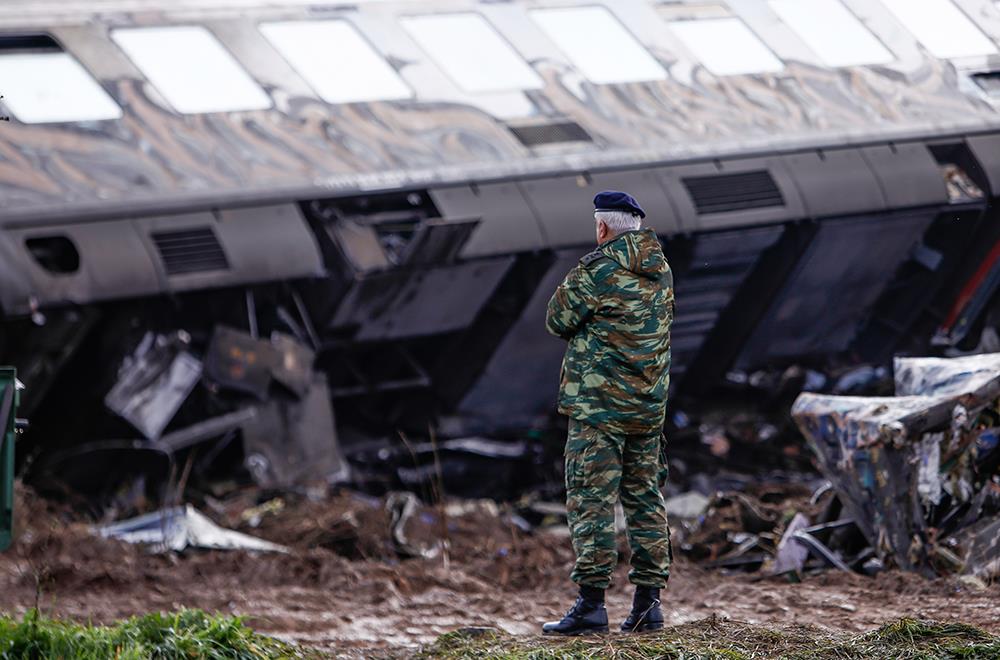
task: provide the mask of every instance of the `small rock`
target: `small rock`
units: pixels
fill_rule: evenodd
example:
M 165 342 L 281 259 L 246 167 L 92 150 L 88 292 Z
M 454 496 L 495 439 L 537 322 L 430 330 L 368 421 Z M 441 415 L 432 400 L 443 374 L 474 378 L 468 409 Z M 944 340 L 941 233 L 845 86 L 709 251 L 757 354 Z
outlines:
M 674 517 L 681 519 L 695 519 L 702 515 L 708 507 L 710 500 L 706 496 L 694 491 L 690 491 L 670 498 L 666 500 L 666 510 L 668 515 Z
M 965 587 L 973 591 L 982 591 L 988 588 L 986 582 L 979 577 L 974 575 L 962 575 L 957 580 Z

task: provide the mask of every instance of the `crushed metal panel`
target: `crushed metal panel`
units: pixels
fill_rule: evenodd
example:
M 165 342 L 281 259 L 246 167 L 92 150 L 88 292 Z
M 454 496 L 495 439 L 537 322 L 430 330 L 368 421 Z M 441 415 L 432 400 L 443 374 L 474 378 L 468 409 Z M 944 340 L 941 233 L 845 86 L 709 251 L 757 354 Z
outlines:
M 301 401 L 291 401 L 274 398 L 259 408 L 256 417 L 244 426 L 242 432 L 246 466 L 260 486 L 267 488 L 286 488 L 312 481 L 340 481 L 348 478 L 349 468 L 339 446 L 328 384 L 324 376 L 315 373 L 310 389 Z
M 373 226 L 361 224 L 350 218 L 339 218 L 325 226 L 326 230 L 353 268 L 359 272 L 366 272 L 384 269 L 390 267 L 390 262 Z
M 306 395 L 312 384 L 312 369 L 316 354 L 313 350 L 301 343 L 293 337 L 279 332 L 272 332 L 270 343 L 276 352 L 276 359 L 272 367 L 272 374 L 274 379 L 296 394 L 300 398 Z
M 277 362 L 276 352 L 265 342 L 255 339 L 245 332 L 219 325 L 215 328 L 205 356 L 205 371 L 207 376 L 224 387 L 250 394 L 263 401 L 267 398 L 273 370 Z
M 921 417 L 930 401 L 923 397 L 910 397 L 895 401 L 890 398 L 840 397 L 803 394 L 794 403 L 792 415 L 817 457 L 819 469 L 834 486 L 847 510 L 869 542 L 883 556 L 890 555 L 902 568 L 913 569 L 928 558 L 923 548 L 918 548 L 918 555 L 912 558 L 909 549 L 913 533 L 924 526 L 918 509 L 911 505 L 911 492 L 916 490 L 916 480 L 909 450 L 882 441 L 883 436 L 894 437 L 906 432 L 905 419 L 914 420 Z M 950 405 L 947 401 L 939 406 L 937 419 L 947 418 Z
M 1000 354 L 981 354 L 951 358 L 901 357 L 894 358 L 894 369 L 895 391 L 898 396 L 922 395 L 927 396 L 960 396 L 972 393 L 990 384 L 1000 372 Z
M 355 341 L 382 341 L 430 335 L 464 329 L 472 323 L 515 261 L 513 257 L 503 257 L 419 270 L 403 269 L 363 277 L 356 282 L 338 308 L 330 326 L 335 329 L 356 328 Z
M 932 522 L 927 516 L 936 494 L 936 481 L 926 473 L 934 467 L 930 449 L 949 451 L 949 461 L 936 461 L 954 507 L 977 500 L 974 484 L 967 479 L 975 459 L 980 431 L 971 424 L 977 414 L 1000 399 L 1000 353 L 949 360 L 919 358 L 897 361 L 897 375 L 907 395 L 894 397 L 846 397 L 805 393 L 797 398 L 791 414 L 817 457 L 820 471 L 830 480 L 852 518 L 881 557 L 891 557 L 901 567 L 929 571 L 936 531 L 932 534 Z M 988 479 L 979 488 L 991 488 Z
M 315 352 L 292 337 L 278 332 L 273 332 L 270 341 L 254 338 L 245 331 L 218 325 L 214 331 L 206 353 L 205 362 L 206 375 L 222 386 L 250 394 L 261 400 L 266 399 L 272 379 L 282 384 L 298 397 L 303 397 L 312 385 L 312 366 L 315 359 Z
M 456 259 L 478 224 L 479 220 L 456 220 L 436 219 L 422 222 L 413 236 L 404 249 L 400 259 L 400 266 L 407 267 L 441 265 L 451 263 Z
M 184 428 L 178 429 L 164 435 L 155 443 L 156 447 L 172 453 L 178 452 L 189 447 L 212 438 L 221 436 L 252 422 L 257 417 L 257 409 L 251 406 L 233 412 L 203 420 Z
M 737 363 L 737 369 L 747 370 L 769 362 L 835 353 L 847 349 L 863 319 L 897 269 L 909 256 L 934 218 L 933 212 L 828 220 L 821 223 L 816 234 L 742 351 Z
M 737 231 L 717 232 L 696 236 L 689 268 L 681 272 L 675 271 L 675 295 L 679 303 L 671 330 L 671 380 L 676 383 L 700 353 L 705 342 L 715 327 L 720 316 L 733 302 L 736 295 L 760 259 L 763 252 L 775 244 L 782 235 L 783 227 L 773 226 Z
M 964 573 L 978 576 L 990 580 L 1000 577 L 1000 517 L 982 520 L 965 531 L 960 537 L 960 543 L 967 547 L 964 559 Z
M 131 424 L 150 440 L 157 440 L 201 377 L 203 364 L 185 349 L 186 343 L 176 336 L 169 337 L 147 333 L 133 354 L 126 359 L 119 371 L 119 379 L 103 400 L 106 406 Z
M 800 573 L 809 553 L 808 549 L 795 541 L 795 535 L 801 530 L 808 528 L 810 524 L 808 517 L 801 513 L 796 513 L 785 529 L 776 550 L 774 561 L 769 572 L 774 575 L 782 575 L 786 573 Z
M 130 543 L 148 545 L 153 552 L 180 552 L 188 548 L 288 553 L 288 548 L 245 534 L 220 527 L 190 505 L 186 505 L 158 511 L 131 519 L 96 528 L 94 532 L 105 538 L 111 538 Z
M 548 300 L 568 271 L 576 265 L 585 252 L 573 249 L 557 252 L 555 261 L 538 285 L 519 317 L 494 352 L 479 378 L 466 394 L 458 406 L 459 413 L 484 424 L 486 428 L 523 428 L 551 412 L 555 405 L 559 384 L 558 379 L 560 364 L 565 352 L 565 342 L 548 334 L 545 328 L 545 316 Z

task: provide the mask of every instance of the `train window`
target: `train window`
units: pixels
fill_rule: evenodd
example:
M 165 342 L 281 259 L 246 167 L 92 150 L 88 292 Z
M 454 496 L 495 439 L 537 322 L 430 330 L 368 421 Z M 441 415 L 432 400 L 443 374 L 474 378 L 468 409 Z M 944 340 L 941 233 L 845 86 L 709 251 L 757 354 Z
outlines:
M 962 11 L 949 0 L 881 0 L 897 18 L 936 58 L 952 58 L 996 54 L 996 47 Z
M 563 51 L 586 78 L 595 83 L 621 83 L 665 79 L 667 75 L 665 70 L 605 7 L 589 6 L 532 10 L 531 16 L 554 43 Z
M 25 123 L 43 123 L 74 122 L 115 119 L 122 117 L 122 110 L 77 60 L 67 53 L 48 35 L 0 35 L 0 89 L 5 107 L 19 121 Z
M 467 92 L 476 93 L 515 91 L 542 88 L 543 81 L 512 47 L 479 13 L 458 13 L 407 17 L 400 20 L 404 27 L 423 50 L 427 52 L 449 77 Z
M 317 21 L 294 21 L 262 24 L 259 29 L 264 35 L 324 100 L 330 103 L 346 103 L 406 99 L 412 96 L 411 90 L 384 58 L 345 20 L 321 20 Z
M 830 67 L 845 67 L 888 63 L 894 60 L 893 54 L 838 0 L 771 0 L 770 5 L 783 21 L 799 34 L 804 42 Z
M 713 19 L 682 21 L 674 21 L 669 24 L 672 31 L 697 58 L 713 73 L 722 76 L 782 71 L 784 65 L 753 32 L 741 20 L 734 18 Z
M 180 113 L 189 114 L 262 109 L 271 107 L 271 99 L 209 31 L 201 26 L 171 26 L 161 27 L 118 29 L 112 31 L 112 38 L 167 101 Z

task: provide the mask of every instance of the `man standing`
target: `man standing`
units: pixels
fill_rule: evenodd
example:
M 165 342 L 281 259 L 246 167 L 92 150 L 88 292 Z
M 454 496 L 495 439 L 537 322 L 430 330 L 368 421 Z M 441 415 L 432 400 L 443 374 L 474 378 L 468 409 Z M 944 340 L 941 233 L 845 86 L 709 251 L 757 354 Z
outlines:
M 549 333 L 569 341 L 562 367 L 558 410 L 570 418 L 565 460 L 568 518 L 576 560 L 571 578 L 581 588 L 576 603 L 561 621 L 545 624 L 542 632 L 571 635 L 608 631 L 604 595 L 617 562 L 614 516 L 615 502 L 620 497 L 627 520 L 632 566 L 628 579 L 636 586 L 632 611 L 620 628 L 625 631 L 648 631 L 664 627 L 658 591 L 666 586 L 671 558 L 669 533 L 663 496 L 659 490 L 661 443 L 669 378 L 670 330 L 674 312 L 673 277 L 654 231 L 640 228 L 645 214 L 634 198 L 622 192 L 600 192 L 594 199 L 598 249 L 584 256 L 560 285 L 548 304 L 546 323 Z

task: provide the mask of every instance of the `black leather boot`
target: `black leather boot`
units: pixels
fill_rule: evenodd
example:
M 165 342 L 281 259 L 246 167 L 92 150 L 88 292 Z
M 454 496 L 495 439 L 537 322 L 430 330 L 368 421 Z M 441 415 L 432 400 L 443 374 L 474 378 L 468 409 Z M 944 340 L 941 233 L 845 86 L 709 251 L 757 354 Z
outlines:
M 580 593 L 574 605 L 567 613 L 561 621 L 545 623 L 542 628 L 544 634 L 579 635 L 601 633 L 607 633 L 609 629 L 607 613 L 604 601 L 604 590 L 594 587 L 580 586 Z
M 659 589 L 652 587 L 637 586 L 635 591 L 632 608 L 628 617 L 621 625 L 621 630 L 625 632 L 645 632 L 663 629 L 664 619 L 660 606 Z

